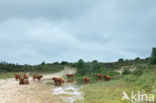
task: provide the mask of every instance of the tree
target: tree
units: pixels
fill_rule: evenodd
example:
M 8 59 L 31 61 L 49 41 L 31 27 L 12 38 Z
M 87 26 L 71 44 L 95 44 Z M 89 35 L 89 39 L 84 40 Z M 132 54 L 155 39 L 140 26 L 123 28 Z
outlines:
M 84 70 L 85 64 L 84 66 L 84 61 L 81 59 L 80 59 L 77 64 L 77 73 L 84 74 L 85 71 Z
M 68 62 L 67 61 L 63 61 L 62 60 L 61 65 L 68 65 Z
M 95 62 L 94 62 L 92 66 L 92 72 L 101 72 L 101 65 L 99 63 Z
M 124 61 L 123 58 L 121 58 L 117 61 L 119 62 L 123 62 Z
M 152 48 L 151 60 L 151 64 L 156 64 L 156 48 Z
M 93 60 L 92 63 L 98 63 L 98 61 L 97 60 Z
M 45 65 L 46 63 L 44 61 L 40 64 L 42 65 Z
M 53 64 L 55 65 L 59 65 L 59 62 L 54 62 Z
M 134 61 L 139 61 L 141 59 L 138 57 L 134 59 L 136 60 Z

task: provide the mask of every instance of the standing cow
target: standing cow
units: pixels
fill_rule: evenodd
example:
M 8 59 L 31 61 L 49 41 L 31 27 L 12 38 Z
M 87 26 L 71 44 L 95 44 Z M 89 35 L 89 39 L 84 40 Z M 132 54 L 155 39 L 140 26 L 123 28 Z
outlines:
M 38 79 L 39 82 L 42 77 L 43 79 L 43 75 L 39 75 L 35 74 L 34 76 L 33 74 L 33 79 L 35 82 L 35 79 Z
M 74 74 L 66 74 L 66 75 L 68 79 L 67 83 L 68 82 L 73 82 L 73 80 Z
M 55 84 L 55 86 L 61 86 L 64 81 L 64 79 L 63 78 L 53 77 L 52 80 L 54 80 Z
M 15 74 L 15 80 L 20 80 L 21 76 L 20 74 Z
M 90 84 L 90 78 L 88 77 L 84 77 L 85 84 Z

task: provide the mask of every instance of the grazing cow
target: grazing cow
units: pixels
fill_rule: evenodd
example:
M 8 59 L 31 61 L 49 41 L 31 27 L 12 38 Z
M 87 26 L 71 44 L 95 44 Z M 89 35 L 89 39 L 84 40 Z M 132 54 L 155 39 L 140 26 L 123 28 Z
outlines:
M 88 77 L 84 77 L 85 84 L 89 84 L 90 82 L 90 78 Z
M 61 86 L 63 79 L 61 78 L 53 77 L 52 80 L 54 80 L 55 84 L 55 86 Z
M 110 75 L 105 75 L 104 78 L 107 82 L 108 81 L 111 79 Z
M 38 79 L 39 82 L 42 77 L 43 79 L 43 75 L 35 75 L 37 74 L 33 75 L 33 79 L 35 82 L 35 79 Z
M 28 79 L 21 78 L 19 82 L 20 85 L 28 85 L 29 83 Z
M 96 74 L 95 76 L 97 77 L 96 81 L 101 81 L 102 79 L 102 74 Z
M 24 74 L 23 77 L 24 79 L 28 79 L 28 75 L 26 74 Z
M 74 74 L 66 74 L 67 78 L 68 78 L 68 82 L 73 82 L 73 80 Z
M 20 74 L 15 74 L 15 78 L 16 80 L 20 80 L 21 76 Z

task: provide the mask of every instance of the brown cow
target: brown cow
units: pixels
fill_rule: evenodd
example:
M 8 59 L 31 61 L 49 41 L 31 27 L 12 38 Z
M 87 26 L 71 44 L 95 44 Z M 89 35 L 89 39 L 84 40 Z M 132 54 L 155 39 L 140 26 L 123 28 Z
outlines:
M 96 81 L 101 81 L 102 79 L 102 74 L 96 74 L 95 76 L 97 77 Z
M 53 77 L 52 80 L 54 80 L 55 84 L 55 86 L 61 86 L 63 79 L 61 78 Z
M 25 84 L 23 85 L 28 85 L 29 83 L 28 79 L 24 79 L 23 83 Z
M 66 74 L 66 75 L 68 79 L 67 83 L 68 82 L 73 82 L 73 80 L 74 74 Z
M 24 74 L 23 77 L 24 79 L 28 79 L 28 75 L 26 74 Z
M 23 82 L 24 80 L 22 77 L 19 82 L 20 85 L 23 85 L 25 83 Z
M 15 78 L 16 80 L 20 80 L 21 76 L 20 74 L 15 74 Z
M 90 78 L 88 77 L 84 77 L 85 84 L 89 84 L 90 82 Z
M 43 79 L 43 75 L 35 75 L 37 74 L 33 75 L 33 79 L 35 82 L 35 79 L 38 79 L 39 82 L 42 77 Z
M 104 77 L 105 81 L 109 81 L 111 79 L 110 75 L 105 75 Z
M 20 85 L 28 85 L 29 83 L 28 79 L 21 78 L 19 82 Z
M 75 75 L 73 74 L 66 74 L 67 77 L 73 77 Z

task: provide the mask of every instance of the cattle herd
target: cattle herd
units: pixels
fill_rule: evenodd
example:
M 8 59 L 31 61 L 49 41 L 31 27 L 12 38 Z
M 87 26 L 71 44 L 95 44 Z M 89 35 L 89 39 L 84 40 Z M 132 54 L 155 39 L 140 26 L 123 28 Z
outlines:
M 29 76 L 26 74 L 22 75 L 20 74 L 15 74 L 15 80 L 20 82 L 18 83 L 21 85 L 28 85 L 29 83 Z M 60 86 L 65 83 L 65 79 L 63 78 L 57 77 L 53 77 L 52 80 L 54 81 L 55 85 L 56 86 Z M 104 75 L 104 76 L 101 74 L 97 74 L 95 75 L 96 77 L 96 81 L 102 81 L 103 77 L 105 81 L 109 81 L 111 79 L 110 75 Z M 74 74 L 66 74 L 67 78 L 67 83 L 71 83 L 74 82 L 73 77 L 74 79 Z M 36 78 L 39 82 L 41 79 L 42 77 L 43 79 L 43 75 L 38 75 L 36 74 L 32 76 L 33 81 L 35 81 Z M 84 77 L 84 80 L 85 84 L 89 84 L 90 82 L 90 78 L 88 77 Z

